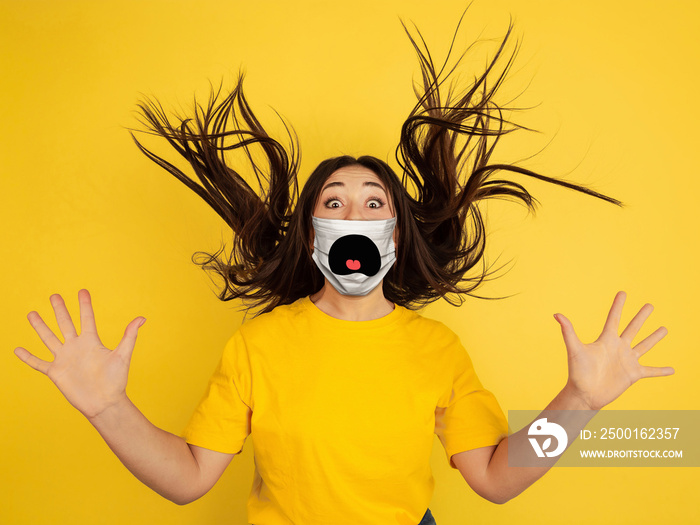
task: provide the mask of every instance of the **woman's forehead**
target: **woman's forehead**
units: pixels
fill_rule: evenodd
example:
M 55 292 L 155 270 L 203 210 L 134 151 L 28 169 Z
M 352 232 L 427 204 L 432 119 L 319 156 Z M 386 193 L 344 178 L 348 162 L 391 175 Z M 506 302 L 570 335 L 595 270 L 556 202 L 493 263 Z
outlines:
M 325 188 L 329 183 L 334 182 L 353 184 L 360 184 L 366 181 L 374 182 L 380 185 L 384 189 L 385 185 L 378 175 L 371 170 L 362 166 L 353 165 L 341 168 L 332 173 L 325 182 L 323 186 Z M 333 186 L 338 186 L 334 184 Z

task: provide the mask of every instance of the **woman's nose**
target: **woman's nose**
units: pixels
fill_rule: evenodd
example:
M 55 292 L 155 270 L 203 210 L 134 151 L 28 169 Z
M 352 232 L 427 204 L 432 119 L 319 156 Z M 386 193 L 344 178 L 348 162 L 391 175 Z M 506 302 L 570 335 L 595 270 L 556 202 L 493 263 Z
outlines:
M 362 207 L 356 203 L 351 203 L 346 208 L 347 212 L 345 218 L 347 220 L 363 220 L 364 218 L 362 214 Z

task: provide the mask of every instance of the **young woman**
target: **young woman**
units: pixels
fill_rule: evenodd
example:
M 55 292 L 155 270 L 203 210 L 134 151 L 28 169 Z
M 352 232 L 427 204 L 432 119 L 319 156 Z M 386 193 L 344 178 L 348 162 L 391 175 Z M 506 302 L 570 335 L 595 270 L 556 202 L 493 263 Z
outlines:
M 429 462 L 434 433 L 441 439 L 451 464 L 480 496 L 500 504 L 522 492 L 552 466 L 553 457 L 537 468 L 508 467 L 508 454 L 528 442 L 523 431 L 508 435 L 508 424 L 494 396 L 482 386 L 458 337 L 442 323 L 422 317 L 414 310 L 441 297 L 451 302 L 473 292 L 489 272 L 465 275 L 483 260 L 485 232 L 477 202 L 492 197 L 515 198 L 534 208 L 534 198 L 518 183 L 490 178 L 498 170 L 524 174 L 621 204 L 592 190 L 509 165 L 488 163 L 498 137 L 514 129 L 492 99 L 512 61 L 490 82 L 511 30 L 486 70 L 462 96 L 441 98 L 442 70 L 437 73 L 428 55 L 411 39 L 421 62 L 425 90 L 403 126 L 397 157 L 404 174 L 401 180 L 387 163 L 373 157 L 337 157 L 321 162 L 297 195 L 298 159 L 292 136 L 291 154 L 265 132 L 243 97 L 242 82 L 220 103 L 216 94 L 193 118 L 171 124 L 157 103 L 140 105 L 151 131 L 167 139 L 190 163 L 202 185 L 139 144 L 143 152 L 200 195 L 233 228 L 236 244 L 224 260 L 212 254 L 199 264 L 224 278 L 221 300 L 241 299 L 261 310 L 231 337 L 205 394 L 181 438 L 153 426 L 125 395 L 129 364 L 142 318 L 133 319 L 115 350 L 106 349 L 99 339 L 88 290 L 80 290 L 80 336 L 59 294 L 50 297 L 64 343 L 47 327 L 37 312 L 29 312 L 28 320 L 55 358 L 48 363 L 20 347 L 14 351 L 23 362 L 48 376 L 71 403 L 88 418 L 125 466 L 147 486 L 180 505 L 205 495 L 252 434 L 256 468 L 248 505 L 250 523 L 260 524 L 435 523 L 427 507 L 434 489 Z M 545 410 L 573 410 L 551 417 L 574 437 L 596 411 L 615 399 L 639 378 L 672 374 L 673 369 L 641 366 L 637 360 L 667 334 L 663 326 L 633 348 L 631 343 L 653 308 L 646 304 L 620 335 L 619 326 L 625 293 L 617 294 L 600 337 L 590 345 L 580 343 L 568 318 L 557 313 L 569 357 L 569 380 Z M 244 152 L 260 187 L 256 192 L 226 156 L 232 149 Z M 258 146 L 268 165 L 255 164 L 250 148 Z

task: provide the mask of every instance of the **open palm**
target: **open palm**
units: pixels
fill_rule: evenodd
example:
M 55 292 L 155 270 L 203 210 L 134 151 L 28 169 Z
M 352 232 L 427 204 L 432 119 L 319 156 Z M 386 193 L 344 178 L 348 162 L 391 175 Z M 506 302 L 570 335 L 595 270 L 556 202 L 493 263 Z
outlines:
M 645 304 L 627 326 L 622 333 L 618 335 L 622 311 L 626 296 L 625 292 L 619 292 L 614 300 L 602 332 L 593 343 L 583 344 L 576 335 L 572 323 L 560 313 L 555 316 L 560 324 L 567 350 L 569 374 L 568 385 L 591 409 L 597 410 L 608 404 L 618 397 L 634 383 L 641 378 L 671 375 L 675 371 L 670 367 L 654 367 L 641 365 L 638 359 L 669 333 L 665 327 L 661 327 L 632 348 L 631 343 L 653 310 L 652 304 Z
M 59 328 L 64 338 L 64 343 L 56 336 L 35 310 L 26 315 L 32 326 L 54 357 L 52 361 L 44 361 L 21 347 L 15 348 L 15 354 L 26 364 L 48 376 L 72 405 L 87 417 L 94 417 L 113 404 L 119 401 L 125 395 L 129 366 L 135 343 L 138 329 L 145 319 L 138 317 L 128 324 L 122 339 L 114 351 L 104 346 L 98 336 L 89 292 L 84 289 L 78 292 L 80 308 L 80 322 L 81 332 L 79 336 L 61 295 L 53 294 L 50 298 Z

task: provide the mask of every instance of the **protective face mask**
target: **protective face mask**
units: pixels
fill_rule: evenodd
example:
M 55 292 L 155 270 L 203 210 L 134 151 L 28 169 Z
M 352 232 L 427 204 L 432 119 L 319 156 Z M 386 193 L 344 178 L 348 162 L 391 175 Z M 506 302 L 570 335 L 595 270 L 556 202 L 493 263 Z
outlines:
M 338 292 L 344 295 L 368 295 L 382 280 L 396 260 L 393 234 L 397 217 L 383 220 L 342 220 L 311 217 L 315 233 L 313 259 L 323 274 Z

